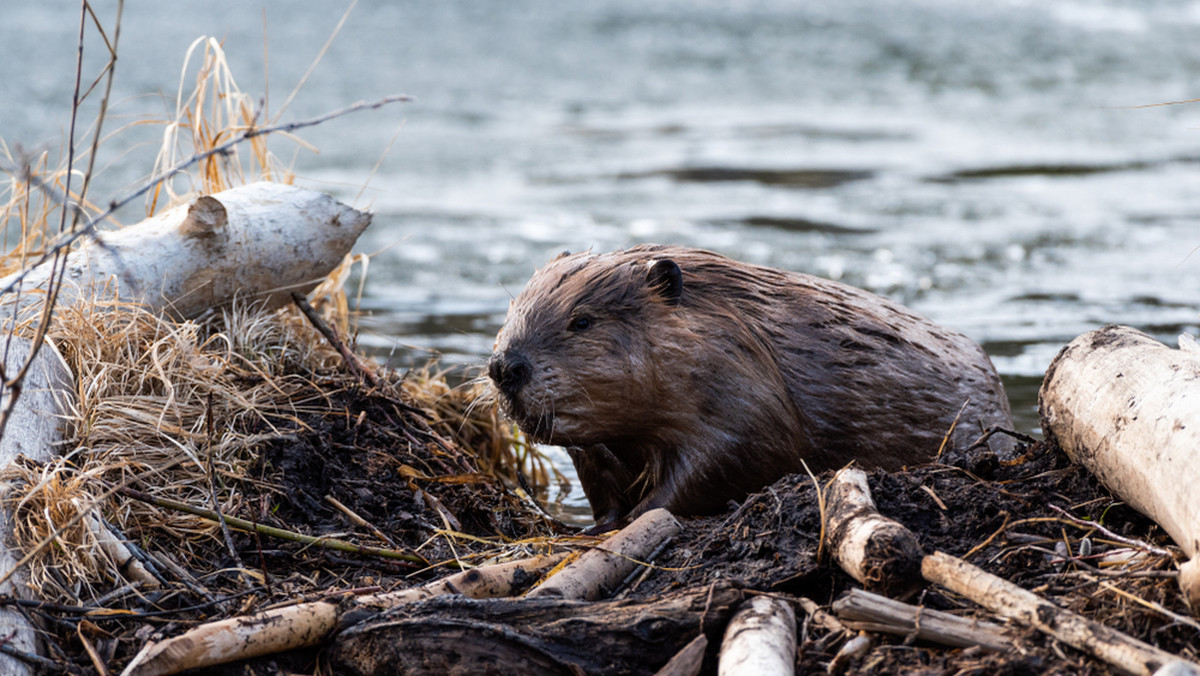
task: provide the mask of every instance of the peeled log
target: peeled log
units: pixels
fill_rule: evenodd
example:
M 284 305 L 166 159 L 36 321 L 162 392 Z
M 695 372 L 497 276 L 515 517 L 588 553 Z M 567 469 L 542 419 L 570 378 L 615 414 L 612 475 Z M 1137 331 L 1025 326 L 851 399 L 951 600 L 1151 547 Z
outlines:
M 828 518 L 825 536 L 839 565 L 868 590 L 896 598 L 907 598 L 918 590 L 922 582 L 920 569 L 923 552 L 915 535 L 901 524 L 879 513 L 871 495 L 866 473 L 862 469 L 850 468 L 839 472 L 825 491 Z
M 756 676 L 764 674 L 785 675 L 794 673 L 796 657 L 796 629 L 795 614 L 789 603 L 769 596 L 755 596 L 742 604 L 727 627 L 721 648 L 718 671 L 720 676 Z
M 45 343 L 34 358 L 25 376 L 21 394 L 0 440 L 0 466 L 6 466 L 22 454 L 36 461 L 48 461 L 58 450 L 66 435 L 64 413 L 74 406 L 73 377 L 62 356 L 51 344 Z M 0 607 L 0 636 L 4 637 L 7 644 L 23 652 L 37 654 L 36 631 L 22 611 L 14 606 Z M 8 548 L 8 539 L 13 530 L 12 515 L 5 509 L 0 509 L 0 576 L 14 569 L 21 555 Z M 16 374 L 29 355 L 30 343 L 26 339 L 12 338 L 4 349 L 4 369 L 6 374 Z M 0 585 L 0 594 L 32 600 L 24 570 L 17 570 Z M 15 675 L 33 673 L 29 666 L 13 657 L 0 652 L 0 673 Z M 5 387 L 0 408 L 7 408 L 12 391 Z M 0 493 L 6 498 L 12 486 L 0 483 Z
M 58 303 L 67 303 L 90 298 L 113 284 L 122 300 L 140 302 L 182 317 L 191 317 L 237 298 L 274 307 L 290 302 L 291 291 L 308 292 L 339 264 L 371 220 L 371 215 L 343 204 L 326 194 L 283 184 L 262 182 L 238 187 L 198 199 L 117 231 L 98 233 L 98 241 L 89 241 L 68 256 L 64 283 Z M 40 303 L 52 271 L 49 262 L 31 270 L 20 284 L 22 307 Z M 17 281 L 18 274 L 0 280 L 0 291 Z M 17 295 L 9 293 L 3 302 L 12 302 Z
M 574 561 L 527 594 L 528 598 L 555 598 L 597 600 L 611 595 L 632 571 L 648 559 L 668 539 L 677 535 L 681 527 L 679 523 L 666 509 L 658 508 L 645 513 L 632 523 Z
M 1162 526 L 1192 560 L 1181 567 L 1180 584 L 1193 610 L 1200 608 L 1200 577 L 1196 558 L 1200 550 L 1200 453 L 1200 354 L 1170 348 L 1130 327 L 1108 326 L 1077 337 L 1060 352 L 1048 368 L 1039 396 L 1042 428 L 1076 462 L 1087 468 L 1115 495 Z

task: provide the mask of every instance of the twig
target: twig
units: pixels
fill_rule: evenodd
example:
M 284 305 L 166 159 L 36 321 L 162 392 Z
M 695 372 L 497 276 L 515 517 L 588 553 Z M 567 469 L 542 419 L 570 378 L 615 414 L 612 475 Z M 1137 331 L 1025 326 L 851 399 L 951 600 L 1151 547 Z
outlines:
M 1002 434 L 1013 438 L 1026 444 L 1033 444 L 1038 441 L 1031 436 L 1000 426 L 993 426 L 985 430 L 982 435 L 975 440 L 972 444 L 965 449 L 967 451 L 987 447 L 987 443 L 991 437 L 998 434 Z
M 970 398 L 968 397 L 960 408 L 943 438 L 935 455 L 933 463 L 939 463 L 952 435 L 954 432 L 965 409 L 970 404 Z
M 1106 581 L 1100 581 L 1098 585 L 1118 595 L 1126 598 L 1138 604 L 1160 613 L 1174 621 L 1200 631 L 1200 623 L 1190 618 L 1174 612 L 1168 609 L 1156 602 L 1141 598 L 1117 587 Z
M 306 535 L 231 516 L 224 516 L 230 526 L 248 532 L 254 532 L 269 536 L 315 546 L 346 552 L 429 565 L 427 560 L 417 555 L 387 549 L 363 546 L 337 539 Z M 219 514 L 213 511 L 166 498 L 150 495 L 128 487 L 116 487 L 116 493 L 163 508 L 187 513 L 216 522 L 221 518 Z M 454 566 L 454 561 L 448 564 Z
M 1075 525 L 1094 529 L 1102 533 L 1107 537 L 1120 543 L 1158 555 L 1170 557 L 1174 560 L 1174 555 L 1170 550 L 1138 540 L 1125 537 L 1115 533 L 1096 522 L 1078 518 L 1055 504 L 1048 504 L 1047 506 Z
M 206 470 L 209 495 L 213 510 L 217 514 L 219 523 L 226 545 L 237 568 L 244 568 L 244 564 L 235 547 L 225 516 L 221 511 L 216 491 L 215 480 L 215 472 L 213 464 L 212 443 L 214 433 L 213 412 L 213 399 L 211 389 L 207 394 L 205 413 L 206 427 Z
M 368 529 L 377 538 L 384 542 L 391 547 L 396 548 L 396 543 L 387 535 L 355 512 L 350 508 L 332 496 L 328 494 L 324 499 L 345 515 L 355 524 Z
M 319 316 L 303 294 L 294 291 L 291 295 L 295 303 L 313 325 L 339 353 L 351 374 L 367 385 L 373 387 L 378 386 L 378 380 L 375 375 L 360 362 L 357 357 L 347 347 L 334 330 Z

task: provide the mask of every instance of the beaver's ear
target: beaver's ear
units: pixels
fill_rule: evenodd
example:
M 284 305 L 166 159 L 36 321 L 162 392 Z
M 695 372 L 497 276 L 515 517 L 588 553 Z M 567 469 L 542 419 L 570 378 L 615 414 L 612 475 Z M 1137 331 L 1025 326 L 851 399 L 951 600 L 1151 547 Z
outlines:
M 571 252 L 568 250 L 564 250 L 551 260 L 556 261 L 571 255 Z
M 652 260 L 648 265 L 648 281 L 651 287 L 665 299 L 667 303 L 674 305 L 679 303 L 683 292 L 683 283 L 681 269 L 673 260 L 667 259 Z

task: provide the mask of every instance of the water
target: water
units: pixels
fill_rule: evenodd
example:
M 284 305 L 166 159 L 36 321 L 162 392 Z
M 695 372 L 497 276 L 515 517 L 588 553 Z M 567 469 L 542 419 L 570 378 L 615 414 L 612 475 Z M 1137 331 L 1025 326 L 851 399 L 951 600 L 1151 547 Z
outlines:
M 360 201 L 377 215 L 359 250 L 375 253 L 363 301 L 362 344 L 400 366 L 438 355 L 447 365 L 481 365 L 508 303 L 536 267 L 562 250 L 604 250 L 650 241 L 699 245 L 750 261 L 832 277 L 890 296 L 982 342 L 1005 377 L 1020 430 L 1036 430 L 1036 389 L 1049 359 L 1073 336 L 1107 323 L 1131 324 L 1172 343 L 1179 331 L 1197 331 L 1200 278 L 1199 104 L 1136 108 L 1200 96 L 1200 3 L 1193 0 L 957 3 L 946 0 L 799 2 L 632 1 L 593 3 L 363 0 L 284 118 L 299 119 L 361 100 L 404 91 L 418 101 L 336 121 L 304 134 L 322 153 L 296 155 L 299 182 L 353 200 L 394 135 L 396 141 Z M 327 4 L 221 2 L 130 6 L 122 31 L 116 97 L 120 119 L 162 115 L 176 89 L 185 46 L 201 33 L 222 37 L 243 90 L 261 93 L 268 79 L 273 110 L 300 78 L 339 17 Z M 31 146 L 60 139 L 66 125 L 78 6 L 65 0 L 26 4 L 5 0 L 11 18 L 0 43 L 0 136 Z M 134 127 L 106 147 L 108 186 L 114 192 L 147 172 L 155 131 Z M 263 64 L 263 12 L 269 55 Z

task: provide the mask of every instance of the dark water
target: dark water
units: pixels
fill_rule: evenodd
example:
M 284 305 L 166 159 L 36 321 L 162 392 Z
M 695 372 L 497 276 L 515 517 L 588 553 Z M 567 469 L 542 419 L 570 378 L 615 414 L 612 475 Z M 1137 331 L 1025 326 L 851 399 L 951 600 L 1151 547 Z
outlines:
M 1108 322 L 1132 324 L 1167 340 L 1199 326 L 1200 104 L 1137 108 L 1200 96 L 1200 3 L 1192 0 L 955 3 L 942 0 L 794 2 L 632 1 L 593 3 L 363 0 L 284 118 L 293 119 L 392 93 L 411 93 L 418 101 L 330 123 L 303 135 L 322 151 L 295 154 L 299 182 L 353 200 L 394 135 L 395 143 L 361 200 L 378 214 L 359 250 L 373 252 L 361 326 L 363 344 L 401 365 L 439 355 L 446 364 L 480 365 L 508 303 L 534 269 L 560 250 L 604 250 L 649 241 L 699 245 L 750 261 L 837 278 L 892 297 L 982 342 L 1006 379 L 1021 430 L 1036 428 L 1035 395 L 1043 370 L 1062 343 Z M 130 4 L 121 37 L 116 119 L 163 116 L 175 92 L 186 45 L 202 33 L 222 38 L 243 90 L 269 93 L 276 108 L 308 66 L 341 14 L 328 4 L 224 2 Z M 65 128 L 79 7 L 65 0 L 28 4 L 8 0 L 0 58 L 0 136 L 29 146 L 59 141 Z M 133 127 L 106 146 L 108 190 L 114 191 L 146 173 L 158 131 Z M 272 148 L 287 158 L 296 151 L 280 139 Z

